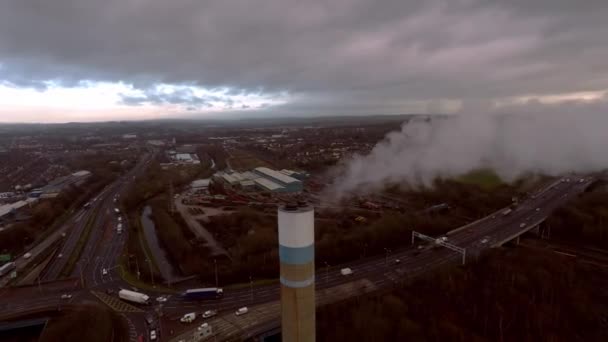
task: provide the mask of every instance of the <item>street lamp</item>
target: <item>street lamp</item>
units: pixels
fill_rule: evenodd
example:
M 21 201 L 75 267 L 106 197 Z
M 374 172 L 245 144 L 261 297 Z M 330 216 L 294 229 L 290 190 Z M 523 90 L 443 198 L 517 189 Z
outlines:
M 385 263 L 387 266 L 388 264 L 388 257 L 391 250 L 387 248 L 384 248 L 385 252 L 386 252 Z
M 217 261 L 214 257 L 214 261 L 215 277 L 215 284 L 217 288 L 219 285 L 218 276 Z
M 146 258 L 145 260 L 147 263 L 149 267 L 149 270 L 153 286 L 154 289 L 155 287 L 154 276 L 153 272 L 151 268 L 151 264 L 149 259 Z
M 254 293 L 253 292 L 253 285 L 252 276 L 249 276 L 250 284 L 251 301 L 251 304 L 253 304 Z

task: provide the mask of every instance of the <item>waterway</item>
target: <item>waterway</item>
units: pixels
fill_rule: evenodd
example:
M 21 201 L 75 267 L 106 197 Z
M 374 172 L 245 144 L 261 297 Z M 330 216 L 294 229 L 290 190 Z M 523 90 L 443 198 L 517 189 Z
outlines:
M 177 274 L 169 261 L 165 252 L 161 247 L 157 237 L 155 224 L 151 218 L 152 210 L 150 206 L 146 206 L 143 211 L 141 217 L 141 223 L 148 246 L 164 279 L 168 281 L 172 281 L 177 278 Z

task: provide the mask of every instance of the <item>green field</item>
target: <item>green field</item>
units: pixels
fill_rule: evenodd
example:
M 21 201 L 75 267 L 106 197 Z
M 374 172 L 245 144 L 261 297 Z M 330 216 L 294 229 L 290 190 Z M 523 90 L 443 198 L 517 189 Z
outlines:
M 457 180 L 463 183 L 468 184 L 472 184 L 477 185 L 487 190 L 491 190 L 503 184 L 503 182 L 499 176 L 492 170 L 488 169 L 477 169 L 469 172 L 459 177 Z

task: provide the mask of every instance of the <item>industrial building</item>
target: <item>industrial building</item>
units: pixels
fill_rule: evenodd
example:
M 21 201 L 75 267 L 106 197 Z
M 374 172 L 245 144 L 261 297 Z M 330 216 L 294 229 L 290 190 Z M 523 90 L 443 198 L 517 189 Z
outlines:
M 282 169 L 280 172 L 286 175 L 296 179 L 302 181 L 308 178 L 309 176 L 309 174 L 304 172 L 298 171 L 289 170 L 285 169 Z
M 277 192 L 284 192 L 287 190 L 283 186 L 270 180 L 263 177 L 260 177 L 253 180 L 253 181 L 262 191 Z
M 285 192 L 299 192 L 303 190 L 303 185 L 301 181 L 285 174 L 281 172 L 264 167 L 258 167 L 252 171 L 263 177 L 268 179 L 273 182 L 278 184 L 285 188 Z
M 74 172 L 74 173 L 70 175 L 57 178 L 52 181 L 45 186 L 39 189 L 35 189 L 28 195 L 31 197 L 49 198 L 53 198 L 59 195 L 62 191 L 66 190 L 69 186 L 80 186 L 85 182 L 87 178 L 91 176 L 91 172 L 84 170 Z
M 314 209 L 310 206 L 303 204 L 301 205 L 286 205 L 278 209 L 278 229 L 281 291 L 281 320 L 282 340 L 303 342 L 315 341 L 315 284 L 314 253 Z
M 251 171 L 241 172 L 218 172 L 213 176 L 213 180 L 220 183 L 229 188 L 239 188 L 245 191 L 252 191 L 257 190 L 269 192 L 297 192 L 302 191 L 303 185 L 301 181 L 288 175 L 281 171 L 277 171 L 264 167 L 259 167 Z M 304 174 L 293 171 L 285 170 L 292 174 L 302 175 Z
M 190 186 L 192 190 L 196 191 L 200 190 L 204 190 L 208 189 L 210 183 L 210 179 L 199 179 L 192 182 L 191 182 Z

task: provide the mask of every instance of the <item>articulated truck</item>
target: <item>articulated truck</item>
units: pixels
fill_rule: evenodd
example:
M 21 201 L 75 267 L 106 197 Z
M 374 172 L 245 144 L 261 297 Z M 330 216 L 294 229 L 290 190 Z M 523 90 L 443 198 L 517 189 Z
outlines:
M 121 299 L 135 303 L 140 304 L 149 304 L 150 300 L 150 298 L 148 295 L 141 293 L 124 289 L 121 289 L 118 294 L 120 299 Z
M 190 289 L 186 291 L 182 294 L 182 297 L 189 300 L 195 300 L 216 299 L 221 298 L 223 294 L 223 289 L 214 287 L 212 288 L 206 288 Z

